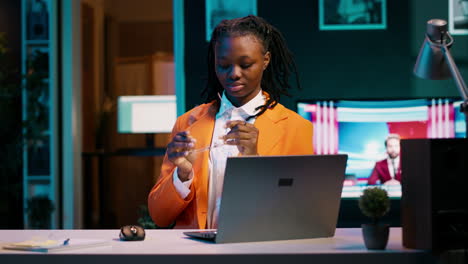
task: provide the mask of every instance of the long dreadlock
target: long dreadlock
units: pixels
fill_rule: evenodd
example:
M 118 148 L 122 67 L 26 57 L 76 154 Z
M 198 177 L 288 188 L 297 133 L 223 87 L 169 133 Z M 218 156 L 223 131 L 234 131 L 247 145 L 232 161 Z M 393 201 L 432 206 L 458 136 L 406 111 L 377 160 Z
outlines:
M 215 60 L 214 49 L 217 42 L 225 37 L 232 37 L 252 35 L 262 42 L 265 54 L 268 50 L 271 54 L 271 60 L 268 66 L 265 70 L 261 82 L 262 89 L 270 95 L 265 105 L 260 106 L 256 109 L 260 111 L 254 116 L 250 116 L 249 119 L 259 116 L 264 113 L 267 109 L 275 107 L 278 103 L 281 95 L 291 96 L 288 90 L 292 89 L 289 83 L 289 78 L 291 74 L 295 75 L 297 85 L 300 90 L 299 79 L 296 66 L 292 54 L 287 47 L 285 40 L 279 30 L 260 17 L 250 15 L 245 17 L 229 20 L 223 20 L 217 25 L 212 34 L 208 49 L 207 63 L 208 67 L 208 75 L 207 84 L 202 93 L 205 98 L 206 103 L 216 100 L 219 106 L 220 99 L 218 95 L 222 93 L 223 89 L 216 75 L 215 68 Z

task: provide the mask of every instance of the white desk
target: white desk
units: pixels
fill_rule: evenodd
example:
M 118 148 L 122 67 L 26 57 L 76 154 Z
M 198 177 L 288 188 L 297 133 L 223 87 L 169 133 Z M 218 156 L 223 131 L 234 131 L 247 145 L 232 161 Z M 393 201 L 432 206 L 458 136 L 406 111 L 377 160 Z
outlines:
M 82 264 L 101 263 L 118 263 L 135 264 L 139 263 L 156 264 L 173 264 L 177 263 L 192 264 L 201 263 L 205 264 L 212 263 L 220 264 L 229 263 L 325 263 L 329 264 L 336 263 L 362 264 L 367 263 L 377 264 L 432 263 L 436 261 L 428 251 L 404 249 L 401 244 L 401 228 L 392 228 L 387 249 L 383 251 L 376 250 L 370 251 L 365 248 L 359 227 L 350 229 L 337 229 L 335 238 L 312 239 L 277 241 L 248 243 L 216 244 L 189 239 L 182 234 L 183 230 L 146 230 L 146 240 L 136 242 L 123 242 L 118 239 L 119 230 L 0 230 L 0 245 L 10 242 L 17 242 L 27 240 L 34 236 L 38 236 L 57 240 L 66 238 L 109 239 L 110 246 L 79 249 L 48 253 L 35 253 L 0 249 L 0 264 L 41 263 L 54 263 L 67 264 L 78 263 Z

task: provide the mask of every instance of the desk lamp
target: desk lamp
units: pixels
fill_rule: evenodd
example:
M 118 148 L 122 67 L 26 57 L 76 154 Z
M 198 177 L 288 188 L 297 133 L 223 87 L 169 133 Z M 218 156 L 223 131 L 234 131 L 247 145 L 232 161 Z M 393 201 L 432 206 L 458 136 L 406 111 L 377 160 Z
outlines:
M 432 19 L 427 22 L 427 29 L 425 39 L 419 53 L 414 69 L 415 75 L 421 78 L 433 80 L 441 80 L 453 77 L 464 102 L 460 105 L 460 111 L 465 114 L 466 132 L 466 137 L 468 137 L 468 89 L 457 67 L 449 50 L 455 40 L 453 38 L 449 33 L 447 29 L 447 23 L 445 20 L 437 19 Z

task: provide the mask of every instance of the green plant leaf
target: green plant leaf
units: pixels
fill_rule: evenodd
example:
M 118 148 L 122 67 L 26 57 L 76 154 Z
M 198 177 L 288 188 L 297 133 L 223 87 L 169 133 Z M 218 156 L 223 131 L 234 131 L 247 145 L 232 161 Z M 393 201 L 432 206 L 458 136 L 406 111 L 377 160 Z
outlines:
M 377 187 L 368 188 L 363 191 L 363 195 L 361 195 L 359 201 L 358 200 L 359 207 L 362 213 L 373 220 L 374 223 L 377 223 L 379 219 L 388 213 L 390 209 L 390 200 L 387 191 L 381 188 Z

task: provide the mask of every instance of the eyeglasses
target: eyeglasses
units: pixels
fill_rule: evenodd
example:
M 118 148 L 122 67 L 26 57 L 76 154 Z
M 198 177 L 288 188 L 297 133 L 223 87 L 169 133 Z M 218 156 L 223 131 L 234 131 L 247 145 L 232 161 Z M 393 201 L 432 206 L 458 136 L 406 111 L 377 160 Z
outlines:
M 217 148 L 222 146 L 227 145 L 226 143 L 234 141 L 236 139 L 230 139 L 228 140 L 223 142 L 219 142 L 209 146 L 201 148 L 195 149 L 188 152 L 191 153 L 200 153 L 213 149 L 213 148 Z

